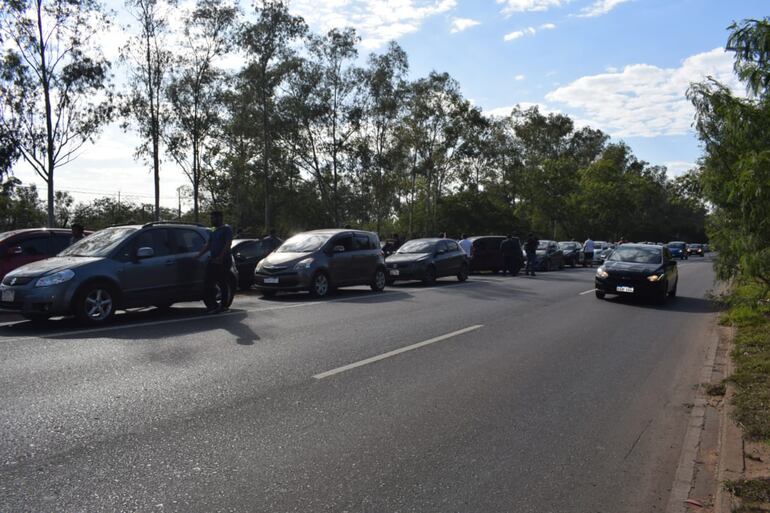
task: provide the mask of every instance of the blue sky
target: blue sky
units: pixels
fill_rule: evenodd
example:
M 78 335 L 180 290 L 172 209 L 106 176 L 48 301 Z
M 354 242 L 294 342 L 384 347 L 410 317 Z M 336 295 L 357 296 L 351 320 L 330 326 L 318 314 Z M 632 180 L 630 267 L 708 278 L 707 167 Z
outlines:
M 382 50 L 390 39 L 397 40 L 408 53 L 414 79 L 433 70 L 449 72 L 461 85 L 464 95 L 489 114 L 506 114 L 515 104 L 539 104 L 544 111 L 567 113 L 581 125 L 588 124 L 628 143 L 639 158 L 668 167 L 671 174 L 678 174 L 692 166 L 701 153 L 691 128 L 692 109 L 684 96 L 689 83 L 712 75 L 742 91 L 732 75 L 732 58 L 722 50 L 727 37 L 726 27 L 734 20 L 760 18 L 770 13 L 766 0 L 292 0 L 291 9 L 304 16 L 315 31 L 346 25 L 354 26 L 362 37 L 361 54 Z M 88 200 L 98 195 L 122 193 L 122 197 L 150 203 L 153 183 L 147 167 L 132 159 L 135 138 L 112 125 L 76 162 L 58 171 L 58 187 L 73 191 L 78 200 Z M 184 176 L 168 161 L 161 170 L 162 203 L 168 206 L 176 206 L 176 188 L 186 183 Z M 113 56 L 125 35 L 115 32 L 104 38 L 107 56 Z M 24 182 L 42 183 L 20 165 L 16 173 Z M 108 1 L 109 6 L 120 13 L 122 1 Z

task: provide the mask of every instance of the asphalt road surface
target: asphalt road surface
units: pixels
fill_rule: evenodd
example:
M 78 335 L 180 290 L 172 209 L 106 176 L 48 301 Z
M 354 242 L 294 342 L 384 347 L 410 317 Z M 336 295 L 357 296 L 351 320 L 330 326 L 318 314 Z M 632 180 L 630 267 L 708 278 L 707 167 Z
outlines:
M 70 320 L 52 320 L 40 328 L 25 322 L 0 325 L 0 511 L 335 512 L 507 512 L 651 512 L 665 509 L 706 351 L 712 309 L 705 295 L 714 285 L 709 258 L 682 262 L 677 299 L 664 306 L 615 298 L 600 302 L 592 293 L 594 270 L 581 268 L 540 274 L 535 278 L 479 275 L 462 284 L 446 278 L 430 289 L 416 284 L 397 285 L 378 295 L 363 288 L 344 290 L 330 300 L 315 301 L 303 293 L 262 300 L 256 293 L 238 296 L 230 313 L 205 317 L 199 304 L 176 307 L 169 314 L 147 309 L 119 316 L 107 329 L 85 330 Z

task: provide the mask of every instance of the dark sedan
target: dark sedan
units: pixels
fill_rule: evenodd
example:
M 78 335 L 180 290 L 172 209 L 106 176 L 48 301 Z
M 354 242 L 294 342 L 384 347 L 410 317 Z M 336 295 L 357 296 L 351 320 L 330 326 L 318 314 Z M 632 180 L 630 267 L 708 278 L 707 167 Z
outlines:
M 625 244 L 616 248 L 608 257 L 604 264 L 597 269 L 595 281 L 595 293 L 597 298 L 602 299 L 608 294 L 628 295 L 652 297 L 660 303 L 665 303 L 667 297 L 674 297 L 677 291 L 678 281 L 678 270 L 677 265 L 668 249 L 660 246 L 637 244 Z
M 693 243 L 695 244 L 689 244 L 687 245 L 687 249 L 688 255 L 694 255 L 702 257 L 704 257 L 704 246 L 701 244 Z
M 276 238 L 267 237 L 263 239 L 237 239 L 232 242 L 231 251 L 239 276 L 239 289 L 246 290 L 250 289 L 254 282 L 254 276 L 256 267 L 260 261 L 279 247 L 282 241 Z
M 677 258 L 684 260 L 688 259 L 689 255 L 687 249 L 687 244 L 682 241 L 672 241 L 667 244 L 667 247 L 671 253 L 672 257 Z
M 541 271 L 550 271 L 556 269 L 563 269 L 564 265 L 564 254 L 557 243 L 557 242 L 550 240 L 540 240 L 536 253 L 535 269 Z
M 386 258 L 386 266 L 388 273 L 388 282 L 392 283 L 398 280 L 419 280 L 428 285 L 434 283 L 437 278 L 448 276 L 456 276 L 459 281 L 467 280 L 469 269 L 467 258 L 464 252 L 455 241 L 446 239 L 415 239 L 406 243 L 395 253 Z
M 584 263 L 584 255 L 582 246 L 579 242 L 573 241 L 563 241 L 558 243 L 559 248 L 562 250 L 565 265 L 570 265 L 573 267 Z

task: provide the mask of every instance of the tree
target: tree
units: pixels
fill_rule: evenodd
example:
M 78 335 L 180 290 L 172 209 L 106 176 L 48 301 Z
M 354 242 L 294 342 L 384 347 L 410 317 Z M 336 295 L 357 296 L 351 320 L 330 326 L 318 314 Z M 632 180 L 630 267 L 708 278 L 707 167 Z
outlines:
M 247 53 L 248 63 L 241 73 L 240 78 L 246 85 L 245 90 L 252 94 L 250 107 L 254 109 L 261 142 L 261 163 L 263 180 L 264 218 L 265 232 L 273 226 L 271 203 L 272 177 L 271 164 L 274 158 L 273 151 L 274 143 L 280 121 L 275 110 L 276 100 L 276 90 L 298 66 L 299 62 L 294 44 L 298 39 L 304 37 L 307 31 L 307 27 L 303 19 L 290 14 L 286 2 L 279 0 L 265 0 L 261 6 L 257 4 L 257 22 L 244 25 L 240 40 Z
M 129 90 L 122 105 L 123 115 L 127 118 L 123 125 L 125 129 L 133 122 L 143 142 L 137 149 L 137 156 L 144 157 L 151 162 L 153 174 L 155 199 L 154 208 L 154 217 L 157 221 L 160 217 L 160 144 L 169 116 L 165 95 L 169 74 L 173 61 L 173 54 L 168 45 L 168 7 L 176 5 L 176 0 L 168 0 L 167 4 L 160 0 L 125 0 L 126 9 L 138 22 L 138 31 L 122 49 L 122 58 L 130 64 L 131 68 Z
M 22 157 L 47 184 L 47 226 L 55 226 L 55 170 L 75 159 L 80 149 L 97 135 L 104 124 L 110 120 L 112 112 L 112 96 L 110 87 L 109 64 L 103 57 L 97 43 L 99 31 L 110 24 L 110 20 L 96 0 L 9 0 L 0 4 L 0 31 L 7 44 L 0 72 L 0 97 L 3 105 L 0 118 L 5 136 L 10 135 Z
M 168 96 L 171 107 L 171 132 L 168 139 L 167 150 L 191 181 L 192 189 L 194 220 L 199 222 L 199 193 L 204 179 L 207 144 L 221 121 L 223 73 L 217 66 L 217 61 L 228 51 L 237 11 L 233 5 L 223 4 L 217 0 L 199 0 L 194 10 L 184 21 L 184 38 L 181 47 L 182 54 L 178 57 L 168 90 Z
M 726 50 L 735 52 L 734 69 L 739 78 L 746 83 L 747 90 L 755 96 L 767 96 L 770 91 L 770 19 L 766 18 L 762 20 L 745 20 L 740 23 L 733 23 L 729 28 L 731 32 L 726 45 Z

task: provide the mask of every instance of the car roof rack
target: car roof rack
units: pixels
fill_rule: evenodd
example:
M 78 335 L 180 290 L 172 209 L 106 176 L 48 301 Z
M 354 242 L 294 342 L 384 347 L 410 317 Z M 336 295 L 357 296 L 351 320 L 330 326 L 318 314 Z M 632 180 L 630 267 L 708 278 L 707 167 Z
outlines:
M 141 228 L 145 228 L 160 225 L 181 225 L 202 227 L 205 228 L 205 225 L 200 223 L 177 221 L 155 221 L 144 224 Z

